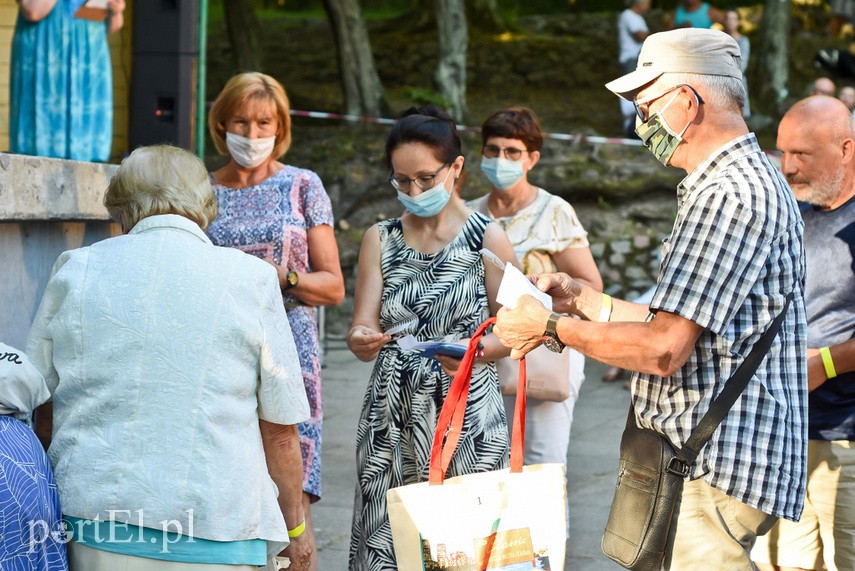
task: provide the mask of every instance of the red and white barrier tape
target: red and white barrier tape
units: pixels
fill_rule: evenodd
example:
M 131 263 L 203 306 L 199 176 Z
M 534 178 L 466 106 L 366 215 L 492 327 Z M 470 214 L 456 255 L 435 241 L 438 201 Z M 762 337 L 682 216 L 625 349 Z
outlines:
M 642 146 L 642 141 L 634 139 L 595 136 L 580 134 L 550 133 L 544 132 L 543 137 L 559 140 L 570 141 L 578 143 L 609 144 L 636 146 Z M 322 119 L 329 119 L 390 125 L 394 124 L 397 120 L 388 118 L 379 118 L 363 116 L 291 109 L 290 114 L 294 116 Z M 481 128 L 461 125 L 457 125 L 459 130 L 477 131 Z

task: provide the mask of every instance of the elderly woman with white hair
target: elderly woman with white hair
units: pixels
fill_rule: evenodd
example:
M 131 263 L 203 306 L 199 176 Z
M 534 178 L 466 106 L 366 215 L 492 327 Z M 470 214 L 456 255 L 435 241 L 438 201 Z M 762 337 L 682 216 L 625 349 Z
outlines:
M 79 570 L 178 571 L 250 570 L 266 563 L 285 546 L 293 568 L 304 568 L 315 546 L 305 537 L 301 496 L 302 463 L 296 424 L 306 419 L 309 411 L 295 348 L 273 266 L 239 251 L 213 246 L 204 231 L 217 212 L 217 203 L 203 163 L 189 152 L 165 145 L 139 148 L 122 162 L 103 199 L 112 217 L 121 225 L 124 235 L 61 254 L 54 268 L 28 340 L 28 352 L 45 379 L 52 398 L 53 429 L 49 455 L 53 463 L 71 539 L 68 549 L 72 567 Z
M 43 378 L 23 352 L 0 342 L 0 569 L 7 571 L 68 571 L 66 550 L 62 534 L 62 523 L 59 497 L 50 464 L 41 445 L 27 423 L 33 410 L 50 397 Z

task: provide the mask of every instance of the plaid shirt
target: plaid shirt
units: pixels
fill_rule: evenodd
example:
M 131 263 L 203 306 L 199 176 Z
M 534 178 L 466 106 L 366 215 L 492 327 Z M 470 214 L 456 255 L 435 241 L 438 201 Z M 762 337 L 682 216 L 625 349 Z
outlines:
M 770 515 L 799 520 L 806 486 L 807 422 L 806 322 L 803 298 L 805 263 L 802 241 L 803 224 L 796 201 L 782 177 L 760 149 L 752 133 L 726 144 L 685 178 L 678 187 L 678 212 L 671 238 L 664 241 L 657 289 L 650 305 L 651 313 L 661 310 L 680 315 L 704 328 L 686 364 L 670 378 L 638 373 L 633 376 L 634 409 L 640 425 L 666 435 L 674 445 L 681 446 L 747 354 L 784 306 L 786 294 L 795 290 L 795 298 L 770 351 L 745 390 L 699 456 L 689 476 L 693 479 L 704 478 L 711 486 Z

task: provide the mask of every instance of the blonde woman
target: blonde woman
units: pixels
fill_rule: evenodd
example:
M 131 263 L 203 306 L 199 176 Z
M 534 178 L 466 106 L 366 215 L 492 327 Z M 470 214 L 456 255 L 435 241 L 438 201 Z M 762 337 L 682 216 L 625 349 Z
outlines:
M 310 505 L 321 498 L 322 399 L 319 354 L 320 348 L 315 306 L 340 304 L 344 295 L 344 285 L 333 227 L 333 214 L 330 200 L 319 177 L 312 171 L 284 164 L 279 161 L 291 145 L 291 127 L 288 98 L 282 86 L 270 76 L 253 72 L 240 74 L 229 80 L 212 106 L 209 117 L 209 128 L 217 150 L 229 158 L 229 163 L 213 173 L 213 187 L 220 205 L 220 214 L 208 229 L 208 234 L 216 245 L 239 248 L 272 264 L 277 270 L 282 296 L 297 346 L 304 383 L 311 410 L 310 418 L 298 426 L 303 453 L 303 505 L 306 516 L 306 532 L 313 538 Z M 310 569 L 318 568 L 315 558 Z

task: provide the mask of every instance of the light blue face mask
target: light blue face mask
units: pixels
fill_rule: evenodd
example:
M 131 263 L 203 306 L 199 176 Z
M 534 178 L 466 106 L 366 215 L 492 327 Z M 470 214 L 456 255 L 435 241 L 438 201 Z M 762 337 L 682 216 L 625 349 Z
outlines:
M 435 216 L 443 209 L 450 199 L 450 193 L 445 187 L 445 183 L 448 177 L 447 173 L 444 180 L 432 188 L 424 191 L 415 197 L 412 197 L 405 193 L 397 190 L 398 199 L 403 205 L 407 211 L 418 217 L 427 218 Z M 451 169 L 448 170 L 450 175 Z
M 512 161 L 508 159 L 500 157 L 482 157 L 481 164 L 481 169 L 493 186 L 498 189 L 505 190 L 517 183 L 522 177 L 524 173 L 522 160 Z

